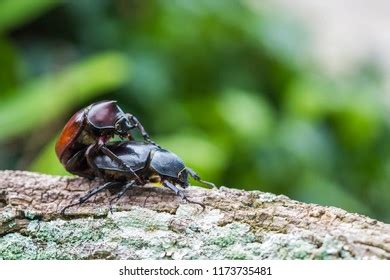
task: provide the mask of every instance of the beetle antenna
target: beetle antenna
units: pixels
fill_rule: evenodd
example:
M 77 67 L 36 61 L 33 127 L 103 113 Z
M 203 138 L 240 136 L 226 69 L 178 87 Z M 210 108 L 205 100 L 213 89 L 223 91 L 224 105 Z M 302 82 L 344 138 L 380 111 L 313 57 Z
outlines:
M 213 188 L 217 188 L 217 187 L 214 183 L 206 181 L 199 179 L 198 181 L 204 184 L 205 185 L 206 185 L 210 188 L 215 189 Z
M 185 168 L 193 179 L 204 184 L 205 185 L 206 185 L 210 188 L 217 188 L 217 187 L 214 183 L 202 180 L 198 174 L 190 168 L 188 167 Z

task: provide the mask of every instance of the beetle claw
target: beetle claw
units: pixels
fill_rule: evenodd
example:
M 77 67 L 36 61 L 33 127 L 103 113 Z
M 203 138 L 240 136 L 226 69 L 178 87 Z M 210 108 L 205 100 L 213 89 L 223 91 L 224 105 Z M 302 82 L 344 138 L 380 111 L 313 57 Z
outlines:
M 66 210 L 74 206 L 81 204 L 79 201 L 78 203 L 76 203 L 70 204 L 64 207 L 60 212 L 61 215 L 64 216 L 66 215 Z
M 191 200 L 186 197 L 185 196 L 184 201 L 185 201 L 189 203 L 195 204 L 200 206 L 202 207 L 202 211 L 200 212 L 204 212 L 206 208 L 206 207 L 203 203 Z
M 113 208 L 111 203 L 110 203 L 109 207 L 109 211 L 112 215 L 113 213 Z

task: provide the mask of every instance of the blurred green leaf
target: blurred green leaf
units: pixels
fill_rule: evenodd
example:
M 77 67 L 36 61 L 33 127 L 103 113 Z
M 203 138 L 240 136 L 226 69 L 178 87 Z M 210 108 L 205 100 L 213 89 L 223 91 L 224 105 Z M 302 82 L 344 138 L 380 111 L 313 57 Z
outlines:
M 372 211 L 369 206 L 364 201 L 357 198 L 353 194 L 346 191 L 338 184 L 318 174 L 308 172 L 303 174 L 302 179 L 294 188 L 294 196 L 303 201 L 325 205 L 340 207 L 348 211 L 368 215 L 373 215 Z
M 322 119 L 332 111 L 336 110 L 340 105 L 341 100 L 343 99 L 332 84 L 324 83 L 324 81 L 316 79 L 304 78 L 306 79 L 300 79 L 292 83 L 289 87 L 285 95 L 284 101 L 285 111 L 294 116 L 312 120 Z
M 294 191 L 295 184 L 306 171 L 315 172 L 322 174 L 330 174 L 333 169 L 334 162 L 336 158 L 332 141 L 330 141 L 327 131 L 318 127 L 315 123 L 299 118 L 291 118 L 290 116 L 280 120 L 275 126 L 273 132 L 264 144 L 259 147 L 259 152 L 256 159 L 260 176 L 265 189 L 271 191 L 275 191 L 275 186 L 278 186 L 278 191 L 285 193 Z
M 277 129 L 276 138 L 272 142 L 289 154 L 295 159 L 295 163 L 297 166 L 302 165 L 306 166 L 311 169 L 317 169 L 325 171 L 329 169 L 331 164 L 334 160 L 333 155 L 332 144 L 325 130 L 322 129 L 314 123 L 299 119 L 287 118 L 280 121 Z M 279 163 L 283 166 L 283 161 Z
M 157 142 L 163 147 L 178 155 L 185 163 L 189 167 L 194 169 L 200 176 L 206 180 L 215 180 L 218 173 L 219 175 L 224 167 L 225 167 L 227 158 L 223 151 L 215 144 L 210 141 L 207 136 L 198 131 L 184 131 L 182 132 L 170 137 L 162 137 L 157 139 Z
M 116 88 L 126 83 L 129 78 L 129 65 L 128 58 L 116 53 L 106 53 L 89 58 L 75 65 L 70 66 L 59 73 L 47 75 L 31 82 L 13 92 L 9 98 L 0 104 L 0 140 L 15 136 L 43 125 L 62 115 L 65 112 L 77 105 L 98 96 L 108 90 Z
M 369 147 L 376 143 L 375 141 L 382 132 L 384 121 L 385 109 L 377 95 L 370 91 L 366 91 L 357 89 L 354 91 L 349 93 L 345 93 L 349 98 L 346 99 L 342 107 L 334 113 L 335 129 L 339 136 L 340 140 L 342 140 L 346 147 L 353 148 L 360 148 Z
M 58 0 L 0 0 L 0 33 L 6 30 L 8 30 L 36 17 L 42 13 L 59 4 L 61 2 Z
M 266 100 L 259 94 L 251 93 L 240 90 L 229 90 L 224 92 L 218 102 L 218 107 L 220 116 L 228 125 L 232 132 L 232 136 L 238 137 L 240 141 L 259 143 L 270 133 L 273 122 L 272 110 Z
M 55 153 L 55 145 L 57 138 L 56 136 L 49 144 L 47 144 L 45 148 L 40 152 L 39 156 L 35 158 L 33 162 L 30 164 L 29 169 L 31 171 L 39 172 L 47 174 L 58 175 L 70 175 L 65 169 L 58 159 Z
M 17 70 L 19 62 L 19 58 L 15 49 L 13 45 L 7 40 L 0 37 L 0 63 L 1 67 L 0 76 L 0 95 L 3 99 L 8 92 L 11 88 L 15 87 L 18 79 Z

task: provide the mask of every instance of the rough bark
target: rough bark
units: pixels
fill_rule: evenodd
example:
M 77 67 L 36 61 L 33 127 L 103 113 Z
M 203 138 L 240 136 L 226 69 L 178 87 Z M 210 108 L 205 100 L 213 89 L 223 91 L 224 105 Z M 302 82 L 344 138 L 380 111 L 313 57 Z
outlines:
M 210 190 L 192 186 L 184 192 L 190 199 L 203 203 L 207 208 L 203 211 L 198 205 L 183 202 L 169 190 L 163 188 L 147 186 L 133 188 L 115 205 L 113 213 L 108 212 L 108 204 L 111 197 L 110 192 L 100 194 L 81 206 L 70 209 L 66 218 L 60 215 L 59 210 L 64 206 L 76 200 L 98 182 L 75 177 L 59 177 L 19 171 L 0 171 L 0 259 L 203 259 L 390 259 L 390 225 L 375 220 L 358 214 L 352 214 L 338 208 L 301 203 L 288 198 L 258 191 L 247 191 L 225 188 Z

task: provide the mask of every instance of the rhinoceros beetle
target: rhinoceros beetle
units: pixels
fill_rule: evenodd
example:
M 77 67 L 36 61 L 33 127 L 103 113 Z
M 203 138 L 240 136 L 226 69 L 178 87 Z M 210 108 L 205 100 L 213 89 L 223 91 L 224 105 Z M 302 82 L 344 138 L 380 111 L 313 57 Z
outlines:
M 105 153 L 101 151 L 93 155 L 91 159 L 106 183 L 92 189 L 86 194 L 80 198 L 78 202 L 69 205 L 62 209 L 62 215 L 67 209 L 76 205 L 80 205 L 96 194 L 105 190 L 114 188 L 120 190 L 110 203 L 110 210 L 113 202 L 118 200 L 131 188 L 137 185 L 144 185 L 148 183 L 160 183 L 173 191 L 183 199 L 192 203 L 196 203 L 204 207 L 201 203 L 188 200 L 182 191 L 177 186 L 177 185 L 184 189 L 189 186 L 188 180 L 190 175 L 194 179 L 211 187 L 217 187 L 212 183 L 202 180 L 192 169 L 188 168 L 178 156 L 171 152 L 153 144 L 134 141 L 123 141 L 110 143 L 106 145 L 107 149 L 128 165 L 134 171 L 135 175 L 122 165 Z M 85 165 L 84 172 L 88 168 L 85 160 L 83 164 L 81 161 L 80 166 Z M 91 175 L 94 170 L 90 169 Z M 83 150 L 78 152 L 82 154 Z
M 134 139 L 130 131 L 135 128 L 139 130 L 145 141 L 154 144 L 150 139 L 150 137 L 136 117 L 128 113 L 124 113 L 118 105 L 116 101 L 100 101 L 82 109 L 73 115 L 67 123 L 59 137 L 55 148 L 57 156 L 68 172 L 86 177 L 91 177 L 90 172 L 86 173 L 80 170 L 79 162 L 85 158 L 90 168 L 94 169 L 94 173 L 103 178 L 95 164 L 93 155 L 97 152 L 101 151 L 112 160 L 121 165 L 130 172 L 132 172 L 130 167 L 107 148 L 106 143 L 115 135 L 130 140 Z M 82 150 L 84 154 L 78 152 Z

